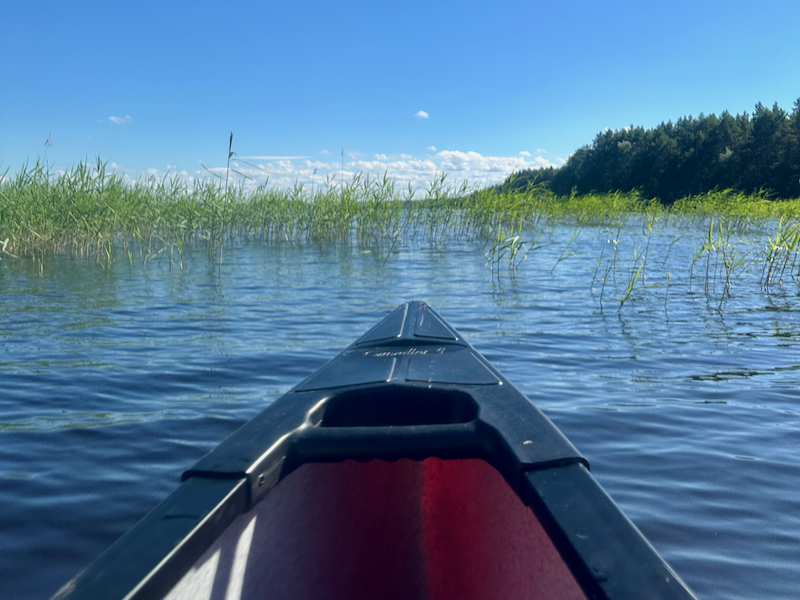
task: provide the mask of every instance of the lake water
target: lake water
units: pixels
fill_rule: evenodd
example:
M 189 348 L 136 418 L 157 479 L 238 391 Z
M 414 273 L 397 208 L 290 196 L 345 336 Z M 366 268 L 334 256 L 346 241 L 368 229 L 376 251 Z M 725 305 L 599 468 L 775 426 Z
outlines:
M 501 263 L 499 272 L 487 267 L 480 242 L 449 240 L 442 246 L 419 241 L 399 245 L 386 261 L 385 249 L 367 249 L 354 244 L 273 246 L 242 242 L 226 247 L 221 271 L 201 247 L 188 252 L 182 270 L 163 256 L 144 265 L 119 258 L 108 268 L 84 258 L 50 258 L 42 264 L 4 258 L 0 269 L 0 598 L 44 599 L 100 553 L 176 487 L 180 473 L 246 421 L 369 328 L 396 305 L 411 298 L 427 301 L 544 411 L 590 461 L 596 478 L 700 598 L 797 598 L 800 594 L 800 302 L 798 283 L 788 282 L 768 295 L 759 285 L 760 266 L 756 261 L 735 277 L 729 298 L 722 298 L 719 277 L 706 296 L 704 257 L 687 273 L 704 231 L 677 225 L 654 236 L 633 296 L 617 311 L 628 281 L 636 272 L 634 243 L 642 249 L 641 229 L 586 228 L 561 256 L 575 229 L 560 226 L 546 233 L 551 245 L 532 252 L 514 275 Z M 616 263 L 612 263 L 614 238 L 619 239 Z

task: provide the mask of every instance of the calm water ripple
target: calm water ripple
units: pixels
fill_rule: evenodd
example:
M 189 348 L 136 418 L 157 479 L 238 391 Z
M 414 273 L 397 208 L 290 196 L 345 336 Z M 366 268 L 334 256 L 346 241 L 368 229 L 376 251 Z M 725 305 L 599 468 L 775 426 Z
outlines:
M 431 303 L 550 417 L 591 462 L 595 476 L 700 598 L 797 598 L 800 581 L 796 552 L 800 537 L 800 298 L 790 285 L 769 296 L 759 288 L 757 267 L 736 278 L 730 299 L 704 292 L 704 272 L 686 273 L 696 247 L 667 246 L 676 234 L 669 230 L 653 241 L 644 286 L 617 312 L 630 269 L 632 248 L 621 245 L 618 267 L 591 282 L 607 234 L 583 235 L 567 259 L 555 264 L 574 230 L 560 227 L 551 233 L 555 244 L 532 255 L 515 275 L 491 273 L 477 243 L 449 241 L 444 249 L 419 244 L 402 247 L 385 262 L 380 251 L 348 246 L 263 246 L 245 243 L 226 249 L 222 271 L 199 250 L 189 251 L 183 272 L 165 262 L 142 266 L 120 261 L 107 268 L 82 259 L 51 258 L 42 273 L 24 261 L 0 260 L 0 575 L 0 598 L 46 598 L 175 488 L 181 472 L 273 400 L 318 367 L 403 300 L 420 299 Z

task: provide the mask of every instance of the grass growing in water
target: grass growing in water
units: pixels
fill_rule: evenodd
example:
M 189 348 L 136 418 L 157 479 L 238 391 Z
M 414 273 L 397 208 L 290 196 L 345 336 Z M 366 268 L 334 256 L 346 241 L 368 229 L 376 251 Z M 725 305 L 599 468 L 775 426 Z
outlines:
M 41 161 L 0 179 L 0 257 L 27 257 L 40 262 L 46 254 L 69 254 L 92 257 L 104 265 L 121 256 L 131 263 L 165 259 L 182 267 L 186 247 L 203 243 L 221 263 L 223 245 L 236 239 L 251 239 L 271 243 L 351 243 L 379 249 L 385 262 L 398 245 L 413 241 L 444 246 L 450 240 L 471 239 L 481 243 L 493 275 L 500 276 L 502 265 L 512 274 L 530 254 L 552 243 L 551 234 L 558 226 L 574 227 L 574 234 L 553 264 L 545 266 L 552 271 L 564 260 L 583 260 L 584 251 L 572 252 L 572 246 L 588 244 L 582 230 L 595 228 L 610 235 L 615 244 L 603 246 L 591 267 L 593 290 L 597 284 L 601 306 L 611 284 L 617 289 L 617 268 L 621 268 L 619 310 L 651 285 L 647 280 L 657 267 L 648 256 L 653 232 L 668 227 L 676 232 L 670 247 L 679 239 L 694 237 L 699 224 L 706 224 L 707 233 L 687 270 L 692 277 L 695 265 L 704 263 L 705 295 L 714 296 L 717 279 L 724 281 L 721 298 L 730 297 L 733 280 L 754 261 L 763 259 L 762 286 L 767 292 L 780 288 L 784 281 L 798 278 L 797 254 L 800 249 L 800 200 L 773 201 L 763 194 L 748 196 L 727 190 L 682 199 L 669 208 L 635 193 L 593 194 L 558 197 L 539 187 L 507 193 L 448 184 L 445 174 L 437 175 L 425 189 L 399 189 L 388 173 L 380 177 L 358 174 L 348 183 L 329 177 L 321 184 L 280 189 L 265 184 L 248 190 L 244 178 L 233 179 L 230 161 L 223 177 L 187 181 L 172 177 L 131 182 L 107 170 L 100 160 L 93 164 L 81 163 L 65 173 L 52 174 Z M 617 249 L 622 230 L 637 222 L 641 223 L 642 238 L 633 240 L 633 260 L 626 268 Z M 737 235 L 773 230 L 764 246 L 745 250 Z M 665 303 L 673 274 L 667 273 Z M 233 159 L 231 138 L 227 158 Z
M 773 285 L 782 286 L 787 265 L 789 269 L 788 276 L 796 279 L 800 273 L 791 274 L 795 271 L 798 255 L 798 246 L 800 246 L 800 223 L 785 222 L 783 218 L 779 221 L 774 242 L 771 236 L 768 240 L 769 245 L 766 258 L 762 272 L 762 286 L 768 292 Z

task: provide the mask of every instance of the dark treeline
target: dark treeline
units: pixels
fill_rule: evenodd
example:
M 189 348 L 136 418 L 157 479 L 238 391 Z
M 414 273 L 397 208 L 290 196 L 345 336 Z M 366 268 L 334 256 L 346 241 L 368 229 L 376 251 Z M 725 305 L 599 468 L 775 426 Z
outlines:
M 542 183 L 558 194 L 624 191 L 637 190 L 646 197 L 657 198 L 668 204 L 680 198 L 717 189 L 732 189 L 747 193 L 763 191 L 779 198 L 800 198 L 800 98 L 790 114 L 776 104 L 770 109 L 758 103 L 752 116 L 746 113 L 734 116 L 726 111 L 719 115 L 680 118 L 676 123 L 663 123 L 653 129 L 632 126 L 613 131 L 607 130 L 597 135 L 592 143 L 577 150 L 562 167 L 539 170 L 526 170 L 513 175 L 501 185 L 501 189 L 520 189 L 534 183 Z

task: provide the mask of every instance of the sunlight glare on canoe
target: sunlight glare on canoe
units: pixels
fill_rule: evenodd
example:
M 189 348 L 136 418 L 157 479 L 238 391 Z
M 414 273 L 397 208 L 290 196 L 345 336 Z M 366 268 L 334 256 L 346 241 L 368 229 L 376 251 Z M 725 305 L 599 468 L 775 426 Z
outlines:
M 221 550 L 217 550 L 213 555 L 200 566 L 196 568 L 192 568 L 170 592 L 165 598 L 165 600 L 181 600 L 185 599 L 202 600 L 210 600 L 213 589 L 220 557 Z
M 237 543 L 234 560 L 231 569 L 228 587 L 227 586 L 226 600 L 240 600 L 245 577 L 245 573 L 257 517 L 255 515 L 242 533 Z

